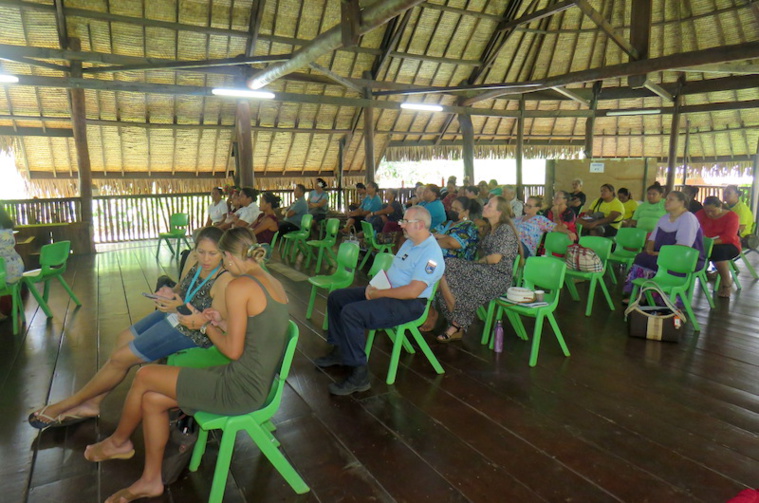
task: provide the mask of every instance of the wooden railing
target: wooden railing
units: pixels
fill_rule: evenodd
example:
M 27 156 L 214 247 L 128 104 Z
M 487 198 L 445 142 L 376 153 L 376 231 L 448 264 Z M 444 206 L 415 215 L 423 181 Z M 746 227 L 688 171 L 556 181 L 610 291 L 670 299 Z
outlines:
M 158 238 L 159 233 L 169 231 L 169 216 L 173 213 L 188 213 L 191 229 L 202 227 L 205 223 L 207 217 L 206 213 L 210 200 L 207 193 L 187 194 L 141 195 L 129 196 L 98 196 L 93 198 L 94 243 L 106 243 Z M 17 225 L 48 224 L 52 223 L 77 222 L 81 220 L 80 198 L 62 198 L 60 199 L 35 199 L 2 201 L 3 206 Z M 342 208 L 357 201 L 355 188 L 342 190 Z M 282 206 L 286 207 L 293 203 L 293 194 L 291 190 L 272 191 L 282 198 Z M 414 187 L 398 189 L 400 202 L 405 203 L 414 193 Z M 532 195 L 544 193 L 544 185 L 530 185 L 525 187 L 526 194 Z M 331 190 L 330 195 L 330 207 L 338 210 L 336 190 Z

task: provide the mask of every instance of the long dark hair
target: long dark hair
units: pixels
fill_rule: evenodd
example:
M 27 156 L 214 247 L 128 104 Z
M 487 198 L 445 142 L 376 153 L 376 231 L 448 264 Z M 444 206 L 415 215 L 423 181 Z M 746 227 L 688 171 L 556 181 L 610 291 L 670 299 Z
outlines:
M 200 230 L 195 241 L 195 249 L 202 240 L 207 239 L 212 241 L 218 245 L 219 241 L 220 241 L 223 234 L 222 230 L 216 227 L 212 226 L 208 226 Z
M 14 222 L 4 208 L 0 206 L 0 228 L 5 229 L 13 229 L 15 226 Z

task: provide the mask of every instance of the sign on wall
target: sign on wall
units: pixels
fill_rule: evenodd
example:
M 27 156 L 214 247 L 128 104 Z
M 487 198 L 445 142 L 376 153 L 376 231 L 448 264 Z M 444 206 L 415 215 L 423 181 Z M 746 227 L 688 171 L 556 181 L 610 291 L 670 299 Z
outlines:
M 590 173 L 604 173 L 605 168 L 605 164 L 602 162 L 591 162 L 590 165 Z

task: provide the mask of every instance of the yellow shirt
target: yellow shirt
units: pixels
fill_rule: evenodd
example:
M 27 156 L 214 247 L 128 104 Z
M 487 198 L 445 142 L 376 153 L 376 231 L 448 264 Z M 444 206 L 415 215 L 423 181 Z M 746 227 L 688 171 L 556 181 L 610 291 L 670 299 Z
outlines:
M 735 205 L 729 208 L 732 211 L 738 214 L 739 218 L 739 225 L 745 226 L 742 232 L 739 233 L 742 238 L 751 234 L 753 230 L 754 221 L 754 217 L 750 209 L 746 204 L 739 200 Z
M 592 202 L 587 208 L 587 212 L 592 213 L 599 212 L 603 213 L 605 217 L 608 217 L 611 212 L 616 212 L 620 215 L 613 223 L 607 224 L 616 229 L 619 229 L 621 225 L 622 217 L 625 213 L 625 208 L 623 204 L 616 196 L 612 201 L 606 202 L 599 198 Z
M 628 199 L 628 201 L 622 203 L 625 209 L 625 211 L 623 215 L 623 219 L 626 220 L 632 218 L 634 213 L 638 206 L 638 202 L 632 199 Z

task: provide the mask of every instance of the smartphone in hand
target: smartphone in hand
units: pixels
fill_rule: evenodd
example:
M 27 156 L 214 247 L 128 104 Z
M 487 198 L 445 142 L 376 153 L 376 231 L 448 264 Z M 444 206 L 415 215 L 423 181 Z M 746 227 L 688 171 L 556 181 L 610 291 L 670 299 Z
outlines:
M 189 315 L 193 314 L 191 309 L 189 308 L 184 304 L 183 304 L 176 307 L 176 311 L 181 314 L 184 315 Z
M 155 300 L 173 300 L 169 297 L 162 296 L 154 293 L 143 292 L 142 295 L 150 299 Z

